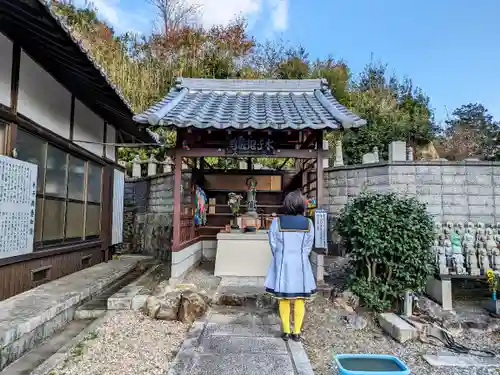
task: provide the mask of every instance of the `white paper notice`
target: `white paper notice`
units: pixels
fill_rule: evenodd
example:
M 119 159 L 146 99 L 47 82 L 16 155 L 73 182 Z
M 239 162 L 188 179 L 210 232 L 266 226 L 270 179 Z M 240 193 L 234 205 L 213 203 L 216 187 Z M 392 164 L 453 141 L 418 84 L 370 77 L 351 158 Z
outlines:
M 33 252 L 34 240 L 36 200 L 37 182 L 37 173 L 38 169 L 37 165 L 22 161 L 2 155 L 0 155 L 0 258 L 6 258 L 16 256 Z
M 315 231 L 315 249 L 328 249 L 327 238 L 328 234 L 327 215 L 327 211 L 322 209 L 316 209 L 314 217 Z

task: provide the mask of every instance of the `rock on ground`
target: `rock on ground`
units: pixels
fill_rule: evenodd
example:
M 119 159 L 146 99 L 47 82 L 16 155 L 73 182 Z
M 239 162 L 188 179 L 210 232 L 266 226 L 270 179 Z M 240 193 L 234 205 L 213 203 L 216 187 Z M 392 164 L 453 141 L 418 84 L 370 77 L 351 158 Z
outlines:
M 401 345 L 383 333 L 373 319 L 368 315 L 364 315 L 367 325 L 363 330 L 352 329 L 346 320 L 346 312 L 323 297 L 317 296 L 313 302 L 308 305 L 304 322 L 304 345 L 316 375 L 330 375 L 337 374 L 333 359 L 334 354 L 364 353 L 383 354 L 390 354 L 395 355 L 401 359 L 410 367 L 412 375 L 479 375 L 494 374 L 495 369 L 454 368 L 432 367 L 423 360 L 422 354 L 436 354 L 441 348 L 424 344 L 418 341 L 412 341 Z M 500 336 L 498 332 L 488 333 L 471 330 L 465 332 L 457 338 L 457 342 L 466 346 L 481 349 L 489 349 L 500 353 Z
M 204 315 L 208 309 L 211 300 L 206 294 L 184 289 L 170 291 L 173 289 L 169 285 L 167 289 L 161 291 L 157 288 L 155 293 L 147 298 L 144 308 L 144 311 L 149 317 L 161 320 L 178 320 L 185 323 L 192 323 L 197 319 Z
M 97 331 L 74 348 L 69 359 L 53 371 L 58 375 L 80 375 L 84 374 L 101 375 L 164 375 L 186 336 L 189 325 L 174 321 L 167 321 L 153 320 L 139 312 L 129 311 L 123 311 L 109 317 Z

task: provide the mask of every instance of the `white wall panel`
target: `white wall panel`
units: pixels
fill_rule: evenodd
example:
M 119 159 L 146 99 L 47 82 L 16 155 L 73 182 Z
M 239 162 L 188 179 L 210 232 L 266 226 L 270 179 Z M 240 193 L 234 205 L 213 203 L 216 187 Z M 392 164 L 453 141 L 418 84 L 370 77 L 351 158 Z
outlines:
M 100 157 L 103 157 L 103 148 L 104 128 L 105 124 L 103 120 L 89 109 L 85 105 L 76 99 L 75 101 L 74 135 L 73 137 L 74 143 L 91 152 Z M 82 143 L 76 141 L 99 142 L 97 143 Z
M 106 142 L 109 143 L 116 143 L 116 133 L 115 128 L 111 125 L 107 124 Z M 116 157 L 115 156 L 115 146 L 106 146 L 106 157 L 111 160 L 115 161 Z
M 12 60 L 12 56 L 13 44 L 7 37 L 0 33 L 0 104 L 11 107 L 11 82 Z
M 71 94 L 40 66 L 26 54 L 22 50 L 21 55 L 20 70 L 19 93 L 18 112 L 22 114 L 47 129 L 65 138 L 69 138 L 70 128 L 71 102 Z

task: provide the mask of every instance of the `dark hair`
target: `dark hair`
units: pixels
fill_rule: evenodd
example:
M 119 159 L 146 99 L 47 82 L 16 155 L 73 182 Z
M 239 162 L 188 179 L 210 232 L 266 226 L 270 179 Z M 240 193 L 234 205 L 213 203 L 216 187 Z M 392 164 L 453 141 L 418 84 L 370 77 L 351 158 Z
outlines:
M 294 191 L 287 194 L 283 202 L 284 213 L 287 215 L 303 215 L 306 210 L 306 205 L 304 197 L 298 189 Z

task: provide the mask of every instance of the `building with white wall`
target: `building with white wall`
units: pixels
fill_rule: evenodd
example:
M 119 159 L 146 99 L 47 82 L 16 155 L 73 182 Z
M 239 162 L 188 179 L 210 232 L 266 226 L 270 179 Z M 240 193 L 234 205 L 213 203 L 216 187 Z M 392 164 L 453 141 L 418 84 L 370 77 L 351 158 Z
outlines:
M 22 1 L 0 0 L 0 154 L 6 162 L 14 158 L 37 166 L 36 203 L 33 246 L 21 252 L 14 247 L 3 249 L 0 255 L 0 300 L 22 292 L 43 283 L 107 260 L 110 247 L 120 241 L 120 235 L 113 232 L 113 226 L 121 226 L 121 219 L 113 223 L 113 200 L 123 200 L 123 172 L 116 162 L 115 143 L 140 142 L 153 142 L 146 132 L 138 129 L 132 120 L 133 113 L 128 103 L 58 19 L 41 0 Z M 120 209 L 115 203 L 115 210 Z

